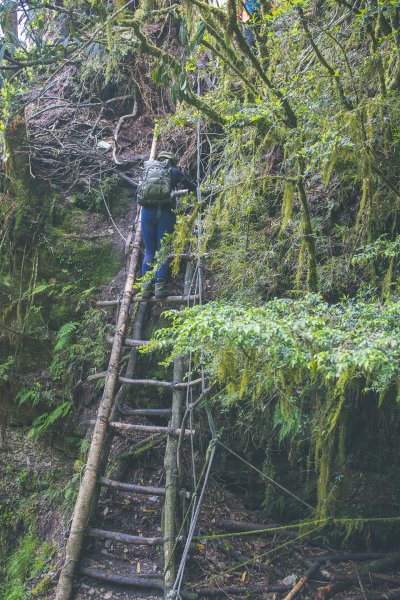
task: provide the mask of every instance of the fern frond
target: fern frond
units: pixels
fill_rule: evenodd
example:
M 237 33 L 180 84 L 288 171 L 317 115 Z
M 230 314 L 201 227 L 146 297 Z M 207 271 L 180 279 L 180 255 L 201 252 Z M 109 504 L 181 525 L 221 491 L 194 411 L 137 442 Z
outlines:
M 79 323 L 77 322 L 68 322 L 61 327 L 57 335 L 57 341 L 54 349 L 57 353 L 61 351 L 69 344 L 72 335 L 76 329 Z

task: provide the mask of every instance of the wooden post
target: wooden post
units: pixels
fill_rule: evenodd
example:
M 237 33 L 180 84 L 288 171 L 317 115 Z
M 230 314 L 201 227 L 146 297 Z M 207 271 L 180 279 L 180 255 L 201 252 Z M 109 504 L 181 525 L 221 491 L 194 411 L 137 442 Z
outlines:
M 170 435 L 168 437 L 164 465 L 166 473 L 166 489 L 164 509 L 164 562 L 165 566 L 164 577 L 164 598 L 172 588 L 175 580 L 176 572 L 174 549 L 176 534 L 177 495 L 178 491 L 178 470 L 177 459 L 178 439 Z M 185 389 L 174 388 L 173 392 L 172 407 L 172 413 L 170 423 L 170 428 L 179 429 L 182 417 L 182 411 Z M 183 357 L 177 357 L 174 362 L 174 369 L 173 378 L 175 382 L 182 381 L 184 373 Z M 190 291 L 190 287 L 193 273 L 193 262 L 188 262 L 186 267 L 184 291 L 184 295 L 188 295 Z
M 158 139 L 156 135 L 157 134 L 154 134 L 150 153 L 149 160 L 154 160 L 156 159 L 156 155 Z
M 103 448 L 107 431 L 107 427 L 114 401 L 116 387 L 118 382 L 120 357 L 128 321 L 134 281 L 139 259 L 142 240 L 141 223 L 141 213 L 140 208 L 137 214 L 135 236 L 123 296 L 121 303 L 117 326 L 115 332 L 104 390 L 98 411 L 91 444 L 84 473 L 75 506 L 69 536 L 65 550 L 65 559 L 60 575 L 56 591 L 55 600 L 70 600 L 73 586 L 74 578 L 79 561 L 85 533 L 90 516 L 93 498 L 95 493 Z M 156 153 L 156 141 L 154 137 L 150 157 Z

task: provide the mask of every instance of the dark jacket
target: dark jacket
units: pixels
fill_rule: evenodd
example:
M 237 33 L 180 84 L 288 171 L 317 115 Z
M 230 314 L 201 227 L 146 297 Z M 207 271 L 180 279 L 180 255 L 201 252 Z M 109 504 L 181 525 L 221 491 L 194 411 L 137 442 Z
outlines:
M 196 184 L 189 179 L 179 168 L 175 167 L 170 167 L 171 179 L 171 184 L 172 190 L 176 190 L 179 186 L 182 189 L 188 189 L 189 191 L 196 192 L 197 188 Z

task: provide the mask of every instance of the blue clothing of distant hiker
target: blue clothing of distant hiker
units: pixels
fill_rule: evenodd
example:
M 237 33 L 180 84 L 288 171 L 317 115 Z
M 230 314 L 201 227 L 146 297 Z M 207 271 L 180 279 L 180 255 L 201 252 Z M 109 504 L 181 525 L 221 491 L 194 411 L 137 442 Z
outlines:
M 260 9 L 261 5 L 259 1 L 255 0 L 243 0 L 243 9 L 242 13 L 241 18 L 243 24 L 243 28 L 244 34 L 248 43 L 251 48 L 255 48 L 256 40 L 254 34 L 254 24 L 252 21 Z
M 163 237 L 167 234 L 172 234 L 176 223 L 175 206 L 175 202 L 173 198 L 168 201 L 164 201 L 157 204 L 147 204 L 141 200 L 142 208 L 141 218 L 143 241 L 144 239 L 145 251 L 142 266 L 142 276 L 152 269 L 151 265 L 154 261 L 156 252 L 160 250 Z M 167 160 L 167 166 L 170 176 L 170 191 L 173 191 L 180 187 L 196 193 L 197 187 L 180 169 L 175 166 L 169 166 L 176 164 L 176 159 L 171 153 L 163 152 L 158 155 L 157 161 Z M 164 297 L 168 295 L 169 291 L 167 285 L 167 281 L 169 269 L 169 260 L 166 260 L 158 269 L 156 273 L 155 294 L 159 297 Z M 154 282 L 150 280 L 145 283 L 142 290 L 142 297 L 148 298 L 153 294 Z
M 252 14 L 256 12 L 260 9 L 261 5 L 259 1 L 255 0 L 245 0 L 244 2 L 244 6 L 247 12 L 250 12 L 248 13 Z

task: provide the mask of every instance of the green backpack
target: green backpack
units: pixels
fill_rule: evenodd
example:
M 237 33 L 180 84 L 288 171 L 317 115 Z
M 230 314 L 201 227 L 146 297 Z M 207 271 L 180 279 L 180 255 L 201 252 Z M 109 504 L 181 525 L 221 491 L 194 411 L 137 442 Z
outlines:
M 170 167 L 169 161 L 145 161 L 143 177 L 139 184 L 137 192 L 138 204 L 148 206 L 164 204 L 169 204 L 173 203 Z

